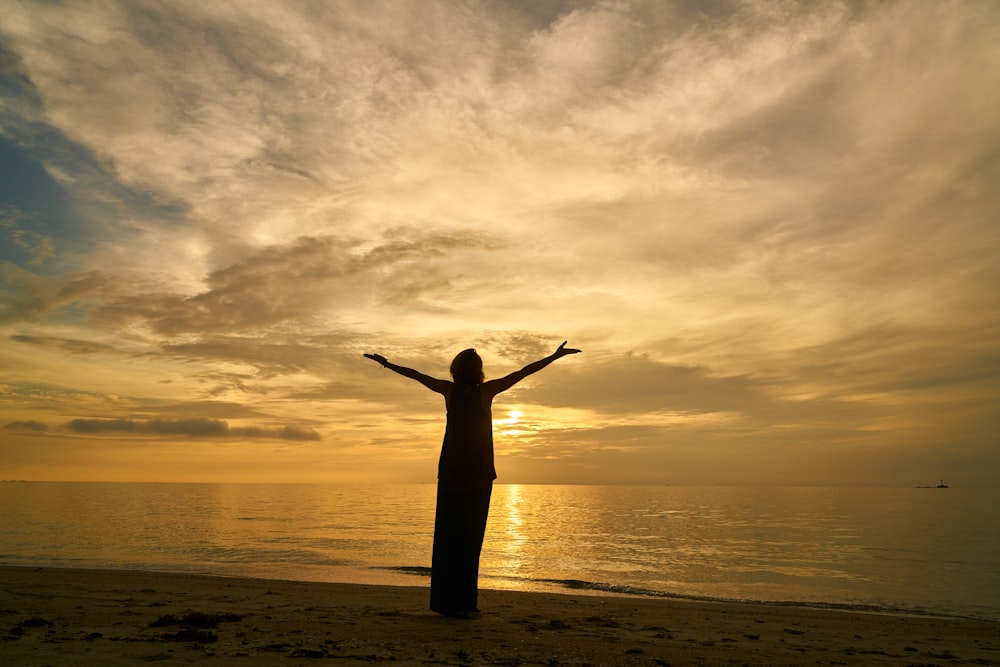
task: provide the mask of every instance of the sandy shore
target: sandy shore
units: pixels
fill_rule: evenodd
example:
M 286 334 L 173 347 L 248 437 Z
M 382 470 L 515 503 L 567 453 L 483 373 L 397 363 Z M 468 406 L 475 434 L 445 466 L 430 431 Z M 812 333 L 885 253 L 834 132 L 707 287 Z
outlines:
M 730 604 L 498 591 L 481 591 L 482 617 L 474 621 L 442 618 L 426 610 L 426 588 L 311 583 L 136 572 L 0 567 L 0 665 L 135 665 L 143 663 L 234 665 L 362 665 L 388 663 L 403 665 L 1000 665 L 1000 624 L 983 621 L 905 617 L 746 604 Z

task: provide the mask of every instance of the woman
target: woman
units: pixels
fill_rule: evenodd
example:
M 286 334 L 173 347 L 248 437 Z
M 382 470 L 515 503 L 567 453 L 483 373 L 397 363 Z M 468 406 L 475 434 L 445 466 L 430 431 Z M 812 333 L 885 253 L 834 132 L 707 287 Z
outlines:
M 432 560 L 430 609 L 441 614 L 463 618 L 474 618 L 477 614 L 479 558 L 483 542 L 493 481 L 497 477 L 494 469 L 491 407 L 493 398 L 526 377 L 544 368 L 557 359 L 581 351 L 566 347 L 565 340 L 554 353 L 500 379 L 484 381 L 482 360 L 473 348 L 464 350 L 455 357 L 450 368 L 452 381 L 437 379 L 412 369 L 391 363 L 379 354 L 364 354 L 386 368 L 411 379 L 444 396 L 447 410 L 447 425 L 439 460 L 437 498 Z

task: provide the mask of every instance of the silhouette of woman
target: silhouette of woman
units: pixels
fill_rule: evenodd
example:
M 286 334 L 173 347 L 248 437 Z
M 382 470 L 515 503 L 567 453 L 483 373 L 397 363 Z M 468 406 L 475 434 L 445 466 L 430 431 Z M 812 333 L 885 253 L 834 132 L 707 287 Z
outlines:
M 554 353 L 502 378 L 484 382 L 482 360 L 474 349 L 466 349 L 456 356 L 450 367 L 453 382 L 434 378 L 410 368 L 391 363 L 377 353 L 364 356 L 405 377 L 415 380 L 444 397 L 447 410 L 446 428 L 438 465 L 438 480 L 431 575 L 430 609 L 443 615 L 473 619 L 477 614 L 479 560 L 484 537 L 493 482 L 495 478 L 491 407 L 494 397 L 563 356 L 579 353 L 579 349 L 567 348 L 565 340 Z

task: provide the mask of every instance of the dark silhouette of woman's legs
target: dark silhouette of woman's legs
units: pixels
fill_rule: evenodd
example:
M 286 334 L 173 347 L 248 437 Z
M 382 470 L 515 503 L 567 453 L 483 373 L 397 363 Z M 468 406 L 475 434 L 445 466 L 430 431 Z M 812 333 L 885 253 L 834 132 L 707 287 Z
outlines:
M 492 487 L 491 483 L 484 487 L 470 492 L 447 492 L 438 487 L 432 560 L 430 608 L 436 612 L 448 615 L 466 614 L 477 611 L 479 560 L 485 533 Z

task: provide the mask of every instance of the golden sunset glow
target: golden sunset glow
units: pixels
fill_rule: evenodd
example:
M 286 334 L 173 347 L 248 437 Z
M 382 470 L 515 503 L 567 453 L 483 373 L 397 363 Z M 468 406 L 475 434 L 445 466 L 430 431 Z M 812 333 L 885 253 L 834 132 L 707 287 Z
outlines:
M 493 379 L 549 354 L 563 340 L 582 349 L 496 398 L 494 406 L 498 481 L 513 483 L 800 484 L 1000 483 L 1000 301 L 1000 204 L 997 142 L 1000 137 L 1000 8 L 993 2 L 573 1 L 55 3 L 0 1 L 0 340 L 0 479 L 433 483 L 445 417 L 441 398 L 361 357 L 367 351 L 441 378 L 457 351 L 475 346 Z
M 516 410 L 511 410 L 507 412 L 507 418 L 499 421 L 494 420 L 494 429 L 499 428 L 502 434 L 513 437 L 519 436 L 524 432 L 519 425 L 520 423 L 521 412 Z

